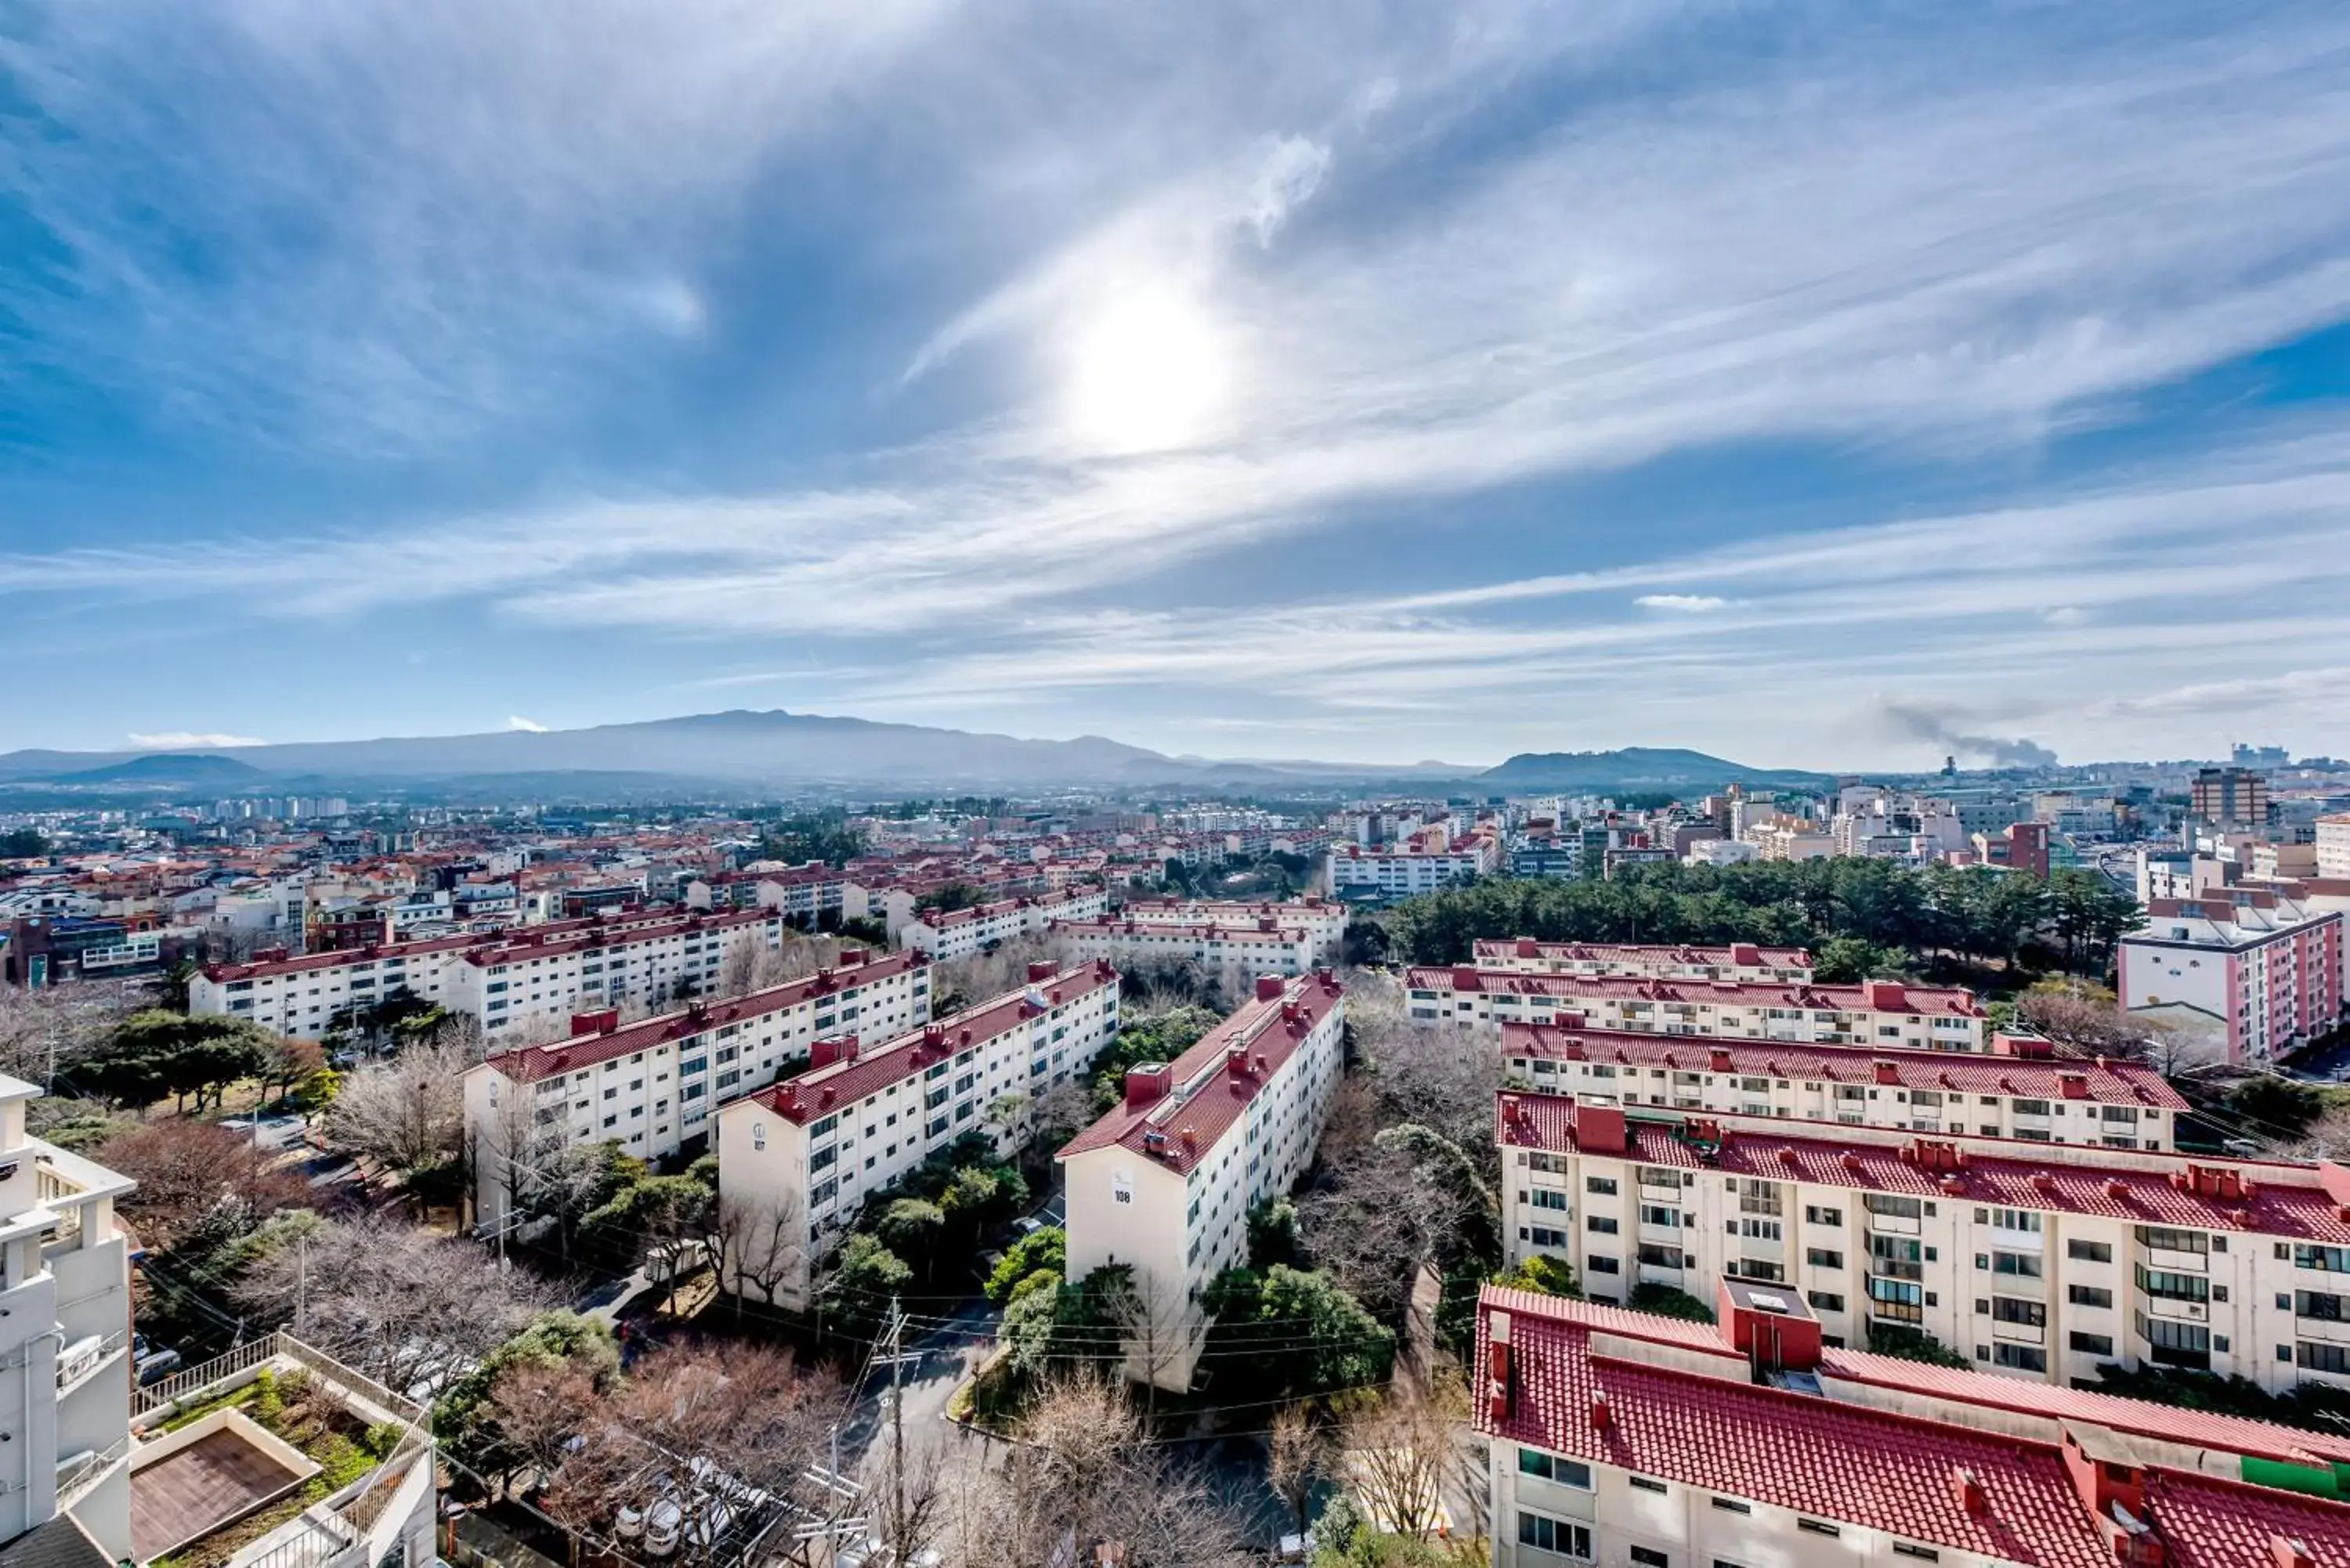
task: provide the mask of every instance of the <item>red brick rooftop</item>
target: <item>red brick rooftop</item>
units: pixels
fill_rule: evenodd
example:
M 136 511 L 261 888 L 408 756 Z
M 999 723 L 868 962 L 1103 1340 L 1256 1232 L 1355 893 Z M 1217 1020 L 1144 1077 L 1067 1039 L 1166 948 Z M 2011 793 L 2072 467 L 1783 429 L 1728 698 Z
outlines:
M 1850 984 L 1657 979 L 1644 977 L 1539 974 L 1479 969 L 1465 965 L 1414 967 L 1406 981 L 1411 988 L 1501 994 L 1779 1007 L 1836 1012 L 1869 1011 L 1975 1018 L 1985 1016 L 1971 992 L 1960 988 L 1927 987 L 1881 981 Z
M 1887 1084 L 1897 1087 L 2060 1100 L 2070 1098 L 2182 1111 L 2189 1105 L 2154 1067 L 2114 1059 L 2003 1054 L 1998 1047 L 2016 1037 L 2000 1035 L 1991 1054 L 1955 1054 L 1663 1034 L 1503 1022 L 1501 1044 L 1504 1057 L 1555 1061 L 1586 1061 L 1632 1067 L 1849 1084 Z M 2078 1080 L 2083 1093 L 2067 1093 L 2067 1080 Z
M 2117 1433 L 2177 1448 L 2125 1445 L 2129 1462 L 2143 1468 L 2147 1511 L 2168 1568 L 2287 1568 L 2295 1559 L 2277 1542 L 2298 1542 L 2309 1563 L 2350 1563 L 2350 1505 L 2237 1480 L 2244 1456 L 2321 1468 L 2350 1463 L 2350 1444 L 2332 1436 L 1831 1348 L 1819 1354 L 1820 1395 L 1755 1384 L 1720 1328 L 1489 1285 L 1481 1293 L 1476 1350 L 1479 1429 L 1508 1442 L 1940 1548 L 2039 1568 L 2085 1568 L 2124 1561 L 2093 1498 L 2101 1467 L 2068 1463 L 2067 1438 L 2101 1449 Z M 1901 1414 L 1863 1401 L 1878 1389 L 1908 1391 Z M 1507 1352 L 1496 1355 L 1496 1317 L 1506 1323 Z
M 855 1054 L 754 1094 L 751 1098 L 787 1119 L 803 1125 L 918 1075 L 922 1069 L 993 1039 L 1055 1008 L 1094 996 L 1120 983 L 1119 971 L 1104 961 L 1066 966 L 1054 974 L 1031 979 L 1022 987 L 901 1034 L 868 1051 L 856 1049 L 854 1040 L 845 1043 Z
M 1814 961 L 1807 950 L 1800 947 L 1766 947 L 1743 943 L 1715 946 L 1570 942 L 1546 942 L 1529 938 L 1478 939 L 1473 945 L 1474 960 L 1539 959 L 1566 961 L 1635 962 L 1666 960 L 1690 965 L 1796 967 L 1810 969 Z
M 1056 1160 L 1117 1145 L 1134 1151 L 1171 1170 L 1187 1172 L 1212 1151 L 1221 1137 L 1243 1121 L 1248 1106 L 1332 1010 L 1340 1005 L 1345 991 L 1331 971 L 1326 969 L 1284 981 L 1277 977 L 1262 977 L 1256 995 L 1178 1057 L 1165 1074 L 1165 1092 L 1139 1104 L 1134 1094 L 1057 1151 Z M 1165 1135 L 1163 1143 L 1145 1141 L 1153 1133 Z
M 2326 1161 L 2313 1166 L 1972 1137 L 1939 1137 L 1888 1128 L 1810 1124 L 1711 1113 L 1679 1115 L 1579 1103 L 1570 1096 L 1504 1089 L 1496 1093 L 1496 1143 L 1507 1147 L 1603 1155 L 1655 1166 L 2018 1209 L 2083 1215 L 2133 1223 L 2278 1236 L 2333 1246 L 2350 1244 L 2350 1168 Z

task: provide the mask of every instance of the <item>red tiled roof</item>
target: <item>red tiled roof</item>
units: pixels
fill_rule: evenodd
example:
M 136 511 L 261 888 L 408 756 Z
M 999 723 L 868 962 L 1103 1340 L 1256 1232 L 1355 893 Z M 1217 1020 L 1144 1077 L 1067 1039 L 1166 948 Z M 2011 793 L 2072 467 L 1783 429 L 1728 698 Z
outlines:
M 562 1041 L 520 1048 L 488 1058 L 487 1063 L 515 1082 L 530 1082 L 635 1054 L 669 1041 L 763 1017 L 821 996 L 883 981 L 923 968 L 930 961 L 918 951 L 900 951 L 725 1000 Z
M 1045 1011 L 1091 996 L 1119 984 L 1119 973 L 1105 961 L 1066 967 L 1050 979 L 1030 981 L 1020 988 L 895 1037 L 872 1049 L 757 1092 L 750 1097 L 787 1119 L 803 1124 L 911 1077 L 925 1067 L 1001 1035 Z M 1047 1006 L 1040 1008 L 1031 998 L 1040 994 Z
M 2096 1425 L 2222 1453 L 2338 1462 L 2350 1449 L 2321 1435 L 1842 1351 L 1826 1351 L 1819 1366 L 1824 1396 L 1749 1383 L 1743 1355 L 1730 1350 L 1715 1327 L 1490 1286 L 1481 1293 L 1476 1355 L 1479 1428 L 1506 1441 L 1914 1541 L 2041 1568 L 2083 1568 L 2116 1560 L 2070 1474 L 2056 1440 L 1967 1421 L 1967 1405 Z M 2274 1568 L 2273 1538 L 2299 1540 L 2321 1563 L 2350 1559 L 2350 1505 L 2165 1466 L 2155 1459 L 2148 1488 L 2151 1515 L 2175 1568 Z M 1835 1382 L 1860 1369 L 1867 1379 L 1930 1395 L 1901 1415 L 1835 1396 Z M 1493 1405 L 1492 1314 L 1507 1313 L 1513 1369 L 1502 1407 Z M 1979 1483 L 1982 1507 L 1967 1508 L 1951 1479 L 1962 1468 Z
M 463 961 L 480 967 L 492 967 L 619 945 L 663 940 L 672 936 L 718 931 L 779 919 L 774 910 L 753 909 L 687 913 L 657 924 L 640 924 L 617 929 L 608 927 L 578 929 L 547 939 L 515 941 L 464 953 Z
M 1247 1106 L 1344 996 L 1343 987 L 1328 970 L 1288 980 L 1277 997 L 1254 997 L 1177 1058 L 1167 1074 L 1168 1092 L 1143 1107 L 1122 1103 L 1057 1151 L 1056 1160 L 1116 1145 L 1144 1154 L 1146 1133 L 1168 1134 L 1166 1145 L 1148 1151 L 1154 1161 L 1178 1172 L 1188 1171 L 1214 1148 L 1220 1137 L 1243 1119 Z M 1187 1128 L 1193 1136 L 1188 1142 L 1179 1135 Z M 1230 1062 L 1233 1052 L 1243 1053 L 1239 1063 Z M 1185 1098 L 1184 1086 L 1198 1084 Z
M 612 936 L 681 919 L 681 911 L 667 910 L 621 915 L 600 919 L 586 918 L 385 944 L 371 950 L 343 950 L 238 964 L 205 965 L 205 978 L 218 981 L 307 971 L 361 961 L 421 955 L 476 947 L 494 947 L 542 942 L 574 933 L 595 931 Z
M 1857 1084 L 1880 1082 L 1879 1064 L 1890 1064 L 1894 1086 L 2055 1100 L 2065 1097 L 2062 1080 L 2069 1075 L 2084 1078 L 2088 1101 L 2185 1110 L 2189 1105 L 2158 1072 L 2145 1064 L 2102 1058 L 2032 1058 L 1825 1045 L 1579 1029 L 1506 1022 L 1501 1026 L 1503 1055 L 1548 1060 L 1583 1060 L 1638 1067 Z M 1716 1052 L 1728 1054 L 1727 1067 L 1712 1067 Z
M 1735 950 L 1749 944 L 1709 946 L 1533 941 L 1534 954 L 1526 953 L 1527 939 L 1478 939 L 1473 945 L 1475 957 L 1520 958 L 1530 956 L 1575 961 L 1632 961 L 1668 959 L 1677 962 L 1724 966 L 1736 964 Z M 1758 947 L 1753 963 L 1779 967 L 1812 967 L 1813 961 L 1807 950 L 1801 947 Z
M 1080 921 L 1056 920 L 1050 923 L 1054 931 L 1066 935 L 1150 936 L 1178 940 L 1239 939 L 1260 939 L 1275 945 L 1291 945 L 1309 936 L 1308 927 L 1277 925 L 1272 929 L 1264 929 L 1253 923 L 1213 923 L 1191 924 L 1125 920 Z
M 1829 1011 L 1871 1011 L 1866 984 L 1676 980 L 1634 977 L 1534 974 L 1458 967 L 1411 968 L 1407 977 L 1409 987 L 1461 992 L 1695 1003 L 1720 1002 Z M 1902 1003 L 1887 1012 L 1973 1017 L 1985 1016 L 1971 992 L 1962 989 L 1901 985 Z
M 2019 1210 L 2075 1213 L 2130 1222 L 2294 1238 L 2334 1246 L 2350 1244 L 2350 1213 L 2320 1185 L 2316 1167 L 2137 1152 L 2106 1158 L 2089 1147 L 1903 1133 L 1896 1129 L 1840 1127 L 1808 1137 L 1793 1129 L 1804 1124 L 1713 1113 L 1668 1122 L 1633 1113 L 1625 1117 L 1628 1147 L 1593 1149 L 1639 1163 L 1846 1189 L 1947 1199 Z M 1504 1089 L 1496 1095 L 1496 1138 L 1503 1145 L 1565 1153 L 1576 1150 L 1574 1096 Z M 2192 1168 L 2238 1172 L 2247 1190 L 2237 1196 L 2212 1196 L 2173 1182 Z M 1718 1150 L 1703 1154 L 1675 1132 L 1700 1120 L 1715 1125 L 1723 1137 Z M 1924 1143 L 1959 1149 L 1961 1162 L 1953 1169 L 1918 1163 L 1914 1153 Z

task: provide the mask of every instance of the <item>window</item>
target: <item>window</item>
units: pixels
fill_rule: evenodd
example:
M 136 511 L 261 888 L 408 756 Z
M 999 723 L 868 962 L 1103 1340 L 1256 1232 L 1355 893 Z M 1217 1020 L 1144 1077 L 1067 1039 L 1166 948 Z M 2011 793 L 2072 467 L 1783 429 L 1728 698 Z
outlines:
M 1634 1489 L 1658 1494 L 1666 1494 L 1669 1490 L 1668 1484 L 1663 1481 L 1637 1475 L 1627 1477 L 1628 1484 Z
M 2046 1370 L 2046 1355 L 2044 1350 L 2037 1346 L 2002 1341 L 1994 1344 L 1992 1358 L 1994 1365 L 2012 1369 L 2044 1374 Z
M 1611 1196 L 1617 1194 L 1618 1187 L 1615 1178 L 1586 1177 L 1586 1187 L 1588 1193 Z
M 1836 1525 L 1822 1521 L 1799 1517 L 1797 1522 L 1798 1532 L 1833 1539 L 1840 1537 L 1840 1528 Z
M 2136 1229 L 2139 1243 L 2149 1248 L 2185 1252 L 2204 1253 L 2210 1250 L 2210 1239 L 2206 1233 L 2168 1228 L 2142 1226 Z
M 1592 1556 L 1589 1528 L 1581 1524 L 1521 1511 L 1518 1515 L 1518 1541 L 1521 1545 L 1566 1557 L 1587 1560 Z
M 2112 1246 L 2106 1242 L 2074 1239 L 2067 1241 L 2067 1257 L 2074 1261 L 2108 1263 L 2113 1261 Z
M 2293 1309 L 2297 1317 L 2338 1323 L 2345 1321 L 2345 1297 L 2339 1294 L 2303 1291 L 2294 1293 Z
M 1619 1231 L 1619 1223 L 1615 1218 L 1601 1216 L 1586 1216 L 1586 1227 L 1590 1231 L 1601 1234 L 1617 1234 Z
M 2153 1270 L 2141 1266 L 2136 1271 L 2139 1290 L 2150 1296 L 2163 1299 L 2201 1303 L 2209 1299 L 2210 1284 L 2203 1276 Z
M 1991 1301 L 1991 1315 L 1994 1322 L 2012 1324 L 2033 1328 L 2041 1328 L 2045 1326 L 2045 1305 L 2040 1302 L 2003 1296 L 1994 1296 Z
M 1991 1271 L 1995 1275 L 2020 1278 L 2037 1279 L 2043 1277 L 2042 1259 L 2033 1254 L 2002 1251 L 1994 1251 L 1991 1256 Z
M 1588 1466 L 1577 1461 L 1554 1456 L 1534 1449 L 1521 1448 L 1519 1451 L 1519 1469 L 1521 1473 L 1587 1491 L 1592 1488 L 1591 1472 Z
M 1816 1311 L 1842 1313 L 1846 1307 L 1845 1298 L 1841 1293 L 1814 1291 L 1806 1293 L 1807 1303 Z
M 1807 1223 L 1830 1227 L 1841 1226 L 1844 1220 L 1839 1208 L 1808 1205 L 1804 1210 L 1804 1218 Z
M 2296 1346 L 2295 1361 L 2300 1367 L 2334 1375 L 2350 1375 L 2350 1346 L 2321 1343 L 2299 1342 Z
M 2068 1301 L 2074 1305 L 2110 1309 L 2113 1305 L 2113 1294 L 2109 1289 L 2075 1284 L 2067 1287 Z
M 1620 1274 L 1620 1263 L 1617 1258 L 1599 1256 L 1586 1256 L 1586 1272 L 1596 1273 Z
M 1534 1189 L 1531 1193 L 1532 1207 L 1564 1211 L 1569 1208 L 1567 1194 L 1563 1190 L 1553 1189 Z
M 1844 1257 L 1841 1251 L 1827 1249 L 1809 1248 L 1806 1251 L 1806 1263 L 1814 1267 L 1840 1270 L 1844 1267 Z
M 1933 1548 L 1911 1542 L 1897 1541 L 1891 1548 L 1895 1555 L 1929 1563 L 1939 1562 L 1939 1552 Z
M 1752 1513 L 1752 1505 L 1741 1500 L 1718 1496 L 1710 1499 L 1711 1508 L 1722 1511 L 1743 1515 Z
M 2104 1357 L 2111 1357 L 2114 1353 L 2112 1338 L 2107 1335 L 2074 1331 L 2069 1334 L 2069 1346 L 2073 1351 Z
M 1669 1557 L 1665 1552 L 1635 1544 L 1627 1547 L 1627 1561 L 1640 1568 L 1669 1568 Z

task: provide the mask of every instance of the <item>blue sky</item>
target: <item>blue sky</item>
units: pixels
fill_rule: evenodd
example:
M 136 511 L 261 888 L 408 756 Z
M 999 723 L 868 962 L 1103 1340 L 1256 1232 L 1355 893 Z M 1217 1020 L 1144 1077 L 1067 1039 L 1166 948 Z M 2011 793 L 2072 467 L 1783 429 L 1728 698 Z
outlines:
M 1243 755 L 1484 762 L 1521 750 L 1683 743 L 1762 763 L 1919 767 L 2027 740 L 2068 758 L 2213 755 L 2237 738 L 2350 753 L 2350 13 L 2338 6 L 1348 4 L 1042 5 L 235 0 L 27 7 L 0 1 L 0 618 L 16 678 L 0 684 L 0 747 L 432 733 L 773 706 Z

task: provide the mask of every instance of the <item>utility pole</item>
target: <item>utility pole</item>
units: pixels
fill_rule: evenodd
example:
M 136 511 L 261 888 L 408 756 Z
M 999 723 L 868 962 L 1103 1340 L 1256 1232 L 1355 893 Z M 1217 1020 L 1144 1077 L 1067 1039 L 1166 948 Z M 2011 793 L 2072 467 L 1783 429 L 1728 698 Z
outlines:
M 905 1517 L 904 1459 L 901 1382 L 904 1358 L 902 1342 L 905 1318 L 897 1297 L 893 1293 L 889 1329 L 891 1369 L 890 1405 L 892 1437 L 891 1482 L 892 1488 L 891 1544 L 901 1563 L 908 1553 L 904 1539 Z
M 297 1236 L 297 1289 L 295 1319 L 296 1338 L 300 1338 L 304 1333 L 306 1324 L 307 1282 L 307 1235 Z

